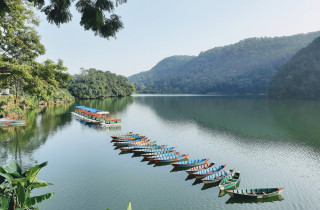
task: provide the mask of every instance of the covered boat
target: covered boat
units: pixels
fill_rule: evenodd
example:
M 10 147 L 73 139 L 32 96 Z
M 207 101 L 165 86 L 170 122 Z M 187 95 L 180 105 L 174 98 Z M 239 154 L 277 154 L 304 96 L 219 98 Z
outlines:
M 180 155 L 168 156 L 155 159 L 153 160 L 157 163 L 165 163 L 176 162 L 187 158 L 189 154 L 184 154 Z
M 192 174 L 197 178 L 203 178 L 210 175 L 217 173 L 221 171 L 225 168 L 227 164 L 224 164 L 219 166 L 213 167 L 212 167 L 199 171 L 195 173 Z
M 259 188 L 257 189 L 253 189 L 235 190 L 226 190 L 226 191 L 231 197 L 240 198 L 247 198 L 256 199 L 267 198 L 275 196 L 280 195 L 285 188 Z
M 224 190 L 229 189 L 235 186 L 239 183 L 240 179 L 240 171 L 238 171 L 233 174 L 229 175 L 222 180 L 219 185 L 220 190 Z
M 192 174 L 205 169 L 212 167 L 214 167 L 216 163 L 212 162 L 213 163 L 207 163 L 202 165 L 196 166 L 190 169 L 186 170 L 187 173 L 191 175 L 192 175 Z
M 206 184 L 219 182 L 229 175 L 231 175 L 234 171 L 234 169 L 232 169 L 228 171 L 221 171 L 217 173 L 210 175 L 202 179 L 202 181 Z
M 205 158 L 203 159 L 191 160 L 178 162 L 174 163 L 171 164 L 175 167 L 179 167 L 184 168 L 193 167 L 204 164 L 208 162 L 209 158 Z

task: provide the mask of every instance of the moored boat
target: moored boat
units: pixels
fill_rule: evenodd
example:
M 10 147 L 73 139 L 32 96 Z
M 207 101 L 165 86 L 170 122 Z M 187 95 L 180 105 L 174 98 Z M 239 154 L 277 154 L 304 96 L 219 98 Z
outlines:
M 235 186 L 239 183 L 240 179 L 240 171 L 238 171 L 233 174 L 229 175 L 222 180 L 219 185 L 219 187 L 221 191 L 224 190 L 229 189 Z
M 165 163 L 176 162 L 187 158 L 189 154 L 184 154 L 180 155 L 168 156 L 155 159 L 153 160 L 157 163 Z
M 257 189 L 253 189 L 235 190 L 226 190 L 226 191 L 231 197 L 240 198 L 245 198 L 258 199 L 267 198 L 275 196 L 280 195 L 285 188 L 259 188 Z
M 117 138 L 125 136 L 138 136 L 141 134 L 130 132 L 128 133 L 115 135 L 109 136 L 112 138 Z
M 177 162 L 171 164 L 173 165 L 171 166 L 184 168 L 193 167 L 207 163 L 209 160 L 209 158 L 206 158 L 202 159 L 192 160 Z
M 157 158 L 169 156 L 180 155 L 180 152 L 174 152 L 172 153 L 166 153 L 153 156 L 146 157 L 150 160 L 151 161 L 152 161 Z
M 142 155 L 140 156 L 147 157 L 154 156 L 162 154 L 171 153 L 176 152 L 176 150 L 172 149 L 168 150 L 155 152 L 149 153 L 140 154 Z
M 213 163 L 207 163 L 202 165 L 196 166 L 190 169 L 186 170 L 187 173 L 191 175 L 192 175 L 192 174 L 205 169 L 212 167 L 214 167 L 216 163 L 212 162 Z
M 203 178 L 210 175 L 217 173 L 221 171 L 225 168 L 227 164 L 224 164 L 219 166 L 213 167 L 212 167 L 199 171 L 195 173 L 192 174 L 197 178 Z
M 140 154 L 150 153 L 163 151 L 172 150 L 176 147 L 167 148 L 167 145 L 160 145 L 163 147 L 159 148 L 140 148 L 133 150 L 132 151 L 137 154 L 138 154 L 142 155 Z
M 234 169 L 232 169 L 228 171 L 221 171 L 217 173 L 210 175 L 202 179 L 202 181 L 206 184 L 219 182 L 223 179 L 229 175 L 231 175 L 234 171 Z
M 163 148 L 163 145 L 158 146 L 156 145 L 136 145 L 138 146 L 124 147 L 120 148 L 121 151 L 128 152 L 133 150 L 146 148 L 151 149 L 159 149 Z
M 129 146 L 140 145 L 151 143 L 151 140 L 149 139 L 140 139 L 142 140 L 130 141 L 120 142 L 116 142 L 115 141 L 114 146 L 121 147 Z M 152 142 L 155 143 L 155 141 Z

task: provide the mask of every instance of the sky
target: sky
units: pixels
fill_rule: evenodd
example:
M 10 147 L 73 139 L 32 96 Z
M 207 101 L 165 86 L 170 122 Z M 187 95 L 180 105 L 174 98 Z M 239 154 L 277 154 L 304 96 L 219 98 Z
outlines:
M 71 74 L 80 74 L 80 68 L 94 68 L 127 76 L 149 70 L 164 58 L 175 55 L 197 55 L 201 52 L 220 46 L 229 45 L 249 37 L 267 37 L 284 36 L 311 32 L 320 30 L 320 0 L 230 0 L 226 1 L 216 0 L 128 0 L 128 3 L 121 5 L 115 10 L 115 14 L 120 15 L 125 27 L 117 34 L 117 38 L 105 39 L 94 35 L 93 31 L 85 31 L 80 24 L 80 14 L 73 8 L 71 9 L 73 16 L 72 21 L 59 27 L 48 23 L 44 15 L 40 14 L 41 24 L 37 29 L 41 37 L 41 42 L 46 46 L 46 54 L 40 57 L 39 61 L 50 59 L 56 62 L 60 57 Z

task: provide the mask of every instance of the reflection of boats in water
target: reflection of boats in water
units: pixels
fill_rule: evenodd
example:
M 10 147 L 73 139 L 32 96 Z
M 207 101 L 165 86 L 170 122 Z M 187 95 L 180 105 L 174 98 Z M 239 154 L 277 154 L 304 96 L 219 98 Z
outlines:
M 277 195 L 277 196 L 265 198 L 259 199 L 247 199 L 231 197 L 226 201 L 226 204 L 236 204 L 253 203 L 259 203 L 272 202 L 281 201 L 285 199 L 280 195 Z
M 89 124 L 83 120 L 81 119 L 76 118 L 77 121 L 86 126 L 91 128 L 98 129 L 116 130 L 121 130 L 121 126 L 104 126 L 100 124 Z
M 27 126 L 27 124 L 25 120 L 15 120 L 11 118 L 0 118 L 0 125 L 1 127 L 8 126 Z

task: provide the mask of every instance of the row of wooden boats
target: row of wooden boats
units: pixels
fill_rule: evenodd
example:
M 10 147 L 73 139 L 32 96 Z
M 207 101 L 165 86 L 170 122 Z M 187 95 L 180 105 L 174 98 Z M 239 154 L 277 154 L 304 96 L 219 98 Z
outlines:
M 82 120 L 88 124 L 94 124 L 99 125 L 103 127 L 117 126 L 121 126 L 121 119 L 111 117 L 109 114 L 110 114 L 108 111 L 98 110 L 94 108 L 90 108 L 83 106 L 76 106 L 76 108 L 74 112 L 71 112 L 73 116 L 77 117 L 77 118 Z
M 157 164 L 166 164 L 170 163 L 175 169 L 184 170 L 191 176 L 192 176 L 206 184 L 219 184 L 220 191 L 226 191 L 231 197 L 244 198 L 252 198 L 256 199 L 267 198 L 279 195 L 285 188 L 263 188 L 257 189 L 235 190 L 235 188 L 239 186 L 240 180 L 240 172 L 233 169 L 226 170 L 227 164 L 218 165 L 214 162 L 209 162 L 209 158 L 190 160 L 188 158 L 189 154 L 182 154 L 176 151 L 176 147 L 170 147 L 167 145 L 157 145 L 156 142 L 149 139 L 147 137 L 137 133 L 130 132 L 123 134 L 111 136 L 114 146 L 124 152 L 132 152 L 143 157 L 151 162 L 155 162 Z

